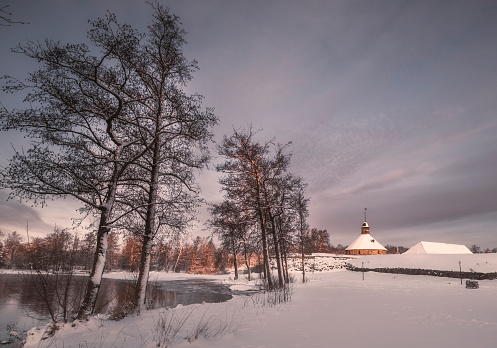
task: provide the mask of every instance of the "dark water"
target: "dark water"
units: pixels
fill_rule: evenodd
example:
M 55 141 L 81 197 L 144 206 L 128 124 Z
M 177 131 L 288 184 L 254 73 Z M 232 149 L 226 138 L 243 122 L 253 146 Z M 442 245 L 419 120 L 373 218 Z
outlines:
M 14 325 L 17 332 L 21 332 L 35 326 L 43 325 L 49 321 L 50 316 L 45 303 L 39 293 L 44 291 L 36 277 L 24 274 L 0 274 L 0 342 L 8 340 L 10 327 Z M 148 288 L 147 299 L 151 299 L 150 308 L 174 307 L 179 304 L 184 305 L 195 304 L 205 302 L 210 303 L 227 301 L 232 297 L 227 286 L 205 279 L 194 279 L 190 280 L 160 281 L 150 280 Z M 120 310 L 129 298 L 132 290 L 133 282 L 126 280 L 103 279 L 96 307 L 96 313 L 108 314 L 112 316 L 119 316 Z M 86 284 L 87 277 L 77 275 L 71 282 L 70 293 L 71 297 L 77 298 L 81 296 Z M 8 344 L 0 344 L 0 348 L 7 347 L 14 347 L 19 341 Z M 53 277 L 49 277 L 45 288 L 49 288 Z

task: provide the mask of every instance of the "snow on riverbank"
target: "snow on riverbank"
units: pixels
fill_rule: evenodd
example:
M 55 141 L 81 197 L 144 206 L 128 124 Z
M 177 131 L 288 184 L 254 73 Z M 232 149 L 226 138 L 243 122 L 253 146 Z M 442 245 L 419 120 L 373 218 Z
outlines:
M 75 328 L 67 325 L 57 332 L 55 336 L 40 342 L 41 330 L 35 331 L 35 335 L 31 335 L 26 347 L 156 347 L 158 338 L 157 323 L 185 319 L 185 324 L 178 333 L 175 347 L 203 348 L 236 347 L 252 348 L 259 347 L 383 347 L 435 347 L 442 348 L 466 347 L 485 348 L 494 347 L 497 340 L 497 280 L 481 280 L 479 289 L 466 289 L 458 279 L 423 276 L 383 274 L 371 272 L 365 274 L 364 281 L 361 274 L 341 269 L 327 272 L 317 272 L 309 274 L 310 281 L 305 284 L 295 283 L 291 302 L 274 306 L 269 305 L 259 296 L 237 296 L 225 303 L 180 306 L 174 309 L 146 311 L 139 316 L 131 317 L 115 322 L 93 317 L 88 323 L 78 323 Z M 215 279 L 229 284 L 231 276 L 197 276 L 157 273 L 157 279 L 171 279 L 175 276 L 193 278 Z M 211 334 L 205 334 L 209 339 L 202 338 L 201 326 L 211 327 Z M 210 337 L 215 330 L 222 332 L 216 337 Z M 243 281 L 238 281 L 233 285 L 243 285 Z

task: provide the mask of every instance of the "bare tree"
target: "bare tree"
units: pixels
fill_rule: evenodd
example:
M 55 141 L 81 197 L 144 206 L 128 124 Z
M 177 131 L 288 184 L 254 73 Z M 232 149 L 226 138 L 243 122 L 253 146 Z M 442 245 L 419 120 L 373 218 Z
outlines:
M 307 253 L 331 252 L 330 236 L 328 230 L 321 230 L 316 228 L 312 228 L 308 234 L 307 243 Z
M 135 214 L 143 219 L 143 258 L 137 290 L 138 304 L 144 299 L 153 238 L 159 229 L 183 229 L 192 218 L 184 215 L 190 213 L 198 203 L 193 170 L 200 170 L 209 158 L 206 145 L 211 136 L 208 128 L 218 122 L 210 110 L 200 111 L 201 95 L 186 96 L 181 89 L 191 78 L 191 72 L 196 69 L 196 61 L 188 62 L 183 56 L 181 50 L 184 32 L 177 17 L 169 14 L 168 9 L 153 3 L 154 19 L 147 34 L 138 33 L 129 26 L 119 24 L 113 14 L 108 13 L 105 18 L 91 22 L 93 27 L 88 33 L 89 40 L 101 53 L 96 57 L 86 45 L 62 45 L 50 41 L 19 46 L 15 51 L 38 60 L 45 65 L 24 83 L 10 77 L 3 89 L 7 91 L 31 90 L 26 99 L 36 107 L 24 110 L 2 111 L 4 130 L 16 129 L 27 132 L 33 140 L 33 146 L 26 152 L 18 151 L 3 174 L 6 187 L 12 188 L 12 194 L 44 204 L 47 197 L 73 196 L 84 203 L 86 212 L 99 212 L 100 217 L 97 235 L 97 247 L 85 298 L 77 317 L 85 320 L 93 311 L 106 259 L 107 239 L 111 226 L 120 219 L 134 220 Z
M 15 258 L 16 254 L 22 247 L 22 236 L 20 235 L 15 231 L 11 232 L 13 233 L 8 233 L 6 238 L 4 242 L 4 246 L 5 252 L 8 258 L 7 268 L 13 268 L 15 265 Z
M 254 138 L 255 134 L 250 125 L 247 129 L 239 131 L 235 129 L 232 136 L 223 138 L 222 142 L 218 147 L 219 154 L 225 158 L 225 162 L 215 168 L 226 175 L 220 180 L 227 199 L 235 201 L 246 209 L 250 209 L 253 215 L 258 221 L 261 233 L 263 256 L 264 271 L 270 290 L 274 287 L 270 272 L 268 236 L 273 236 L 273 246 L 276 256 L 279 286 L 284 284 L 275 217 L 277 213 L 275 209 L 278 202 L 276 198 L 279 180 L 288 168 L 290 157 L 285 151 L 286 145 L 275 144 L 273 140 L 263 143 L 257 142 Z
M 219 204 L 212 204 L 209 208 L 211 218 L 208 223 L 213 230 L 213 233 L 219 237 L 224 248 L 230 251 L 233 255 L 235 274 L 234 280 L 237 280 L 239 276 L 238 273 L 238 255 L 242 246 L 244 250 L 245 260 L 250 279 L 250 263 L 248 259 L 247 230 L 251 224 L 251 218 L 241 208 L 231 201 L 226 200 Z
M 267 228 L 264 199 L 262 190 L 263 174 L 262 169 L 265 159 L 269 151 L 270 143 L 262 145 L 253 140 L 254 133 L 251 126 L 245 131 L 237 131 L 236 129 L 231 137 L 224 136 L 222 143 L 218 147 L 218 153 L 225 158 L 225 162 L 216 166 L 216 170 L 227 175 L 219 180 L 228 199 L 240 202 L 248 208 L 252 209 L 259 222 L 261 233 L 264 273 L 268 283 L 268 287 L 272 290 L 273 286 L 270 274 L 267 232 Z
M 114 215 L 115 203 L 128 166 L 148 150 L 141 145 L 133 126 L 136 122 L 136 102 L 141 96 L 128 62 L 134 55 L 140 36 L 128 26 L 116 24 L 115 16 L 110 14 L 105 18 L 92 22 L 93 27 L 88 33 L 89 41 L 100 51 L 100 55 L 93 55 L 92 50 L 85 44 L 62 44 L 48 40 L 44 43 L 32 42 L 16 47 L 13 51 L 37 60 L 43 66 L 23 82 L 9 76 L 2 90 L 9 92 L 20 92 L 27 90 L 25 101 L 30 105 L 25 109 L 1 110 L 2 130 L 14 129 L 26 133 L 33 143 L 27 151 L 18 150 L 6 169 L 2 170 L 2 186 L 11 189 L 11 197 L 31 200 L 43 206 L 47 198 L 72 196 L 84 204 L 83 211 L 99 214 L 96 249 L 84 300 L 78 317 L 84 319 L 93 312 L 106 259 L 107 239 L 111 226 L 119 217 Z
M 186 95 L 182 89 L 192 78 L 192 73 L 198 69 L 196 60 L 188 61 L 184 56 L 182 50 L 185 41 L 184 37 L 186 33 L 182 27 L 178 17 L 170 13 L 168 8 L 156 3 L 151 5 L 154 11 L 153 21 L 148 27 L 148 33 L 142 35 L 143 39 L 129 63 L 140 87 L 141 98 L 136 105 L 136 111 L 139 115 L 137 126 L 142 147 L 147 149 L 143 156 L 132 164 L 132 184 L 126 205 L 137 212 L 139 218 L 134 229 L 142 238 L 142 252 L 135 295 L 135 307 L 144 304 L 153 243 L 155 236 L 160 232 L 169 235 L 174 235 L 184 230 L 194 218 L 195 209 L 200 203 L 198 196 L 199 189 L 196 184 L 195 173 L 203 168 L 209 159 L 207 143 L 213 138 L 209 128 L 217 124 L 217 119 L 213 114 L 211 109 L 201 110 L 201 95 Z
M 0 26 L 10 26 L 13 24 L 27 24 L 26 22 L 13 20 L 11 17 L 12 15 L 13 14 L 8 11 L 9 5 L 0 5 Z
M 305 283 L 306 282 L 305 273 L 305 243 L 307 236 L 309 228 L 307 221 L 309 215 L 308 206 L 310 199 L 305 197 L 305 191 L 306 185 L 301 178 L 297 178 L 296 184 L 291 196 L 290 201 L 290 209 L 292 209 L 296 215 L 295 223 L 298 233 L 298 239 L 299 243 L 302 262 L 302 282 Z

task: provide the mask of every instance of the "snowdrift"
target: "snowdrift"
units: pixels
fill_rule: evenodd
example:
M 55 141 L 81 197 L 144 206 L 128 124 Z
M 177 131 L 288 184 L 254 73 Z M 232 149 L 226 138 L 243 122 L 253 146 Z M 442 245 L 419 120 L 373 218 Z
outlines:
M 337 269 L 342 269 L 346 267 L 346 261 L 352 257 L 346 255 L 322 253 L 314 253 L 310 255 L 305 255 L 304 263 L 306 272 L 314 272 L 331 271 Z M 302 260 L 300 255 L 293 254 L 288 259 L 288 270 L 291 272 L 302 272 Z M 271 265 L 272 269 L 276 269 L 276 262 L 273 260 L 271 260 Z

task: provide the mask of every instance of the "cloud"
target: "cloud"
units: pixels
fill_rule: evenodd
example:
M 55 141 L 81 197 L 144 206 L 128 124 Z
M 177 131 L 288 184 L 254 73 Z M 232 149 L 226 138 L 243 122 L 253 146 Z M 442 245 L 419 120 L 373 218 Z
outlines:
M 217 0 L 206 2 L 184 0 L 170 2 L 171 10 L 180 17 L 188 33 L 185 51 L 189 59 L 198 58 L 200 68 L 187 90 L 205 95 L 204 106 L 214 106 L 222 124 L 214 130 L 217 139 L 248 123 L 264 129 L 260 136 L 282 142 L 293 141 L 291 170 L 309 183 L 308 193 L 311 197 L 311 226 L 329 229 L 342 244 L 349 243 L 360 231 L 363 208 L 368 207 L 369 217 L 379 233 L 389 233 L 392 240 L 418 242 L 419 236 L 439 235 L 438 241 L 457 235 L 463 238 L 465 229 L 477 229 L 475 236 L 488 241 L 493 232 L 488 231 L 496 198 L 495 186 L 497 134 L 495 121 L 497 78 L 494 66 L 497 59 L 497 3 L 493 1 L 464 2 L 396 1 L 293 1 L 265 1 L 233 2 Z M 143 29 L 150 18 L 148 5 L 131 1 L 78 2 L 66 1 L 62 7 L 57 1 L 33 4 L 21 0 L 11 5 L 30 26 L 17 26 L 15 32 L 0 30 L 0 40 L 6 45 L 0 52 L 5 73 L 22 74 L 34 67 L 18 56 L 6 53 L 11 43 L 46 37 L 80 43 L 88 28 L 87 19 L 105 15 L 103 8 L 115 11 L 120 19 Z M 42 211 L 19 207 L 34 220 L 63 222 L 62 215 L 74 215 L 74 211 L 64 210 L 65 202 Z M 219 197 L 216 173 L 209 171 L 200 178 L 206 199 L 216 201 Z M 8 144 L 2 134 L 0 165 L 8 155 Z
M 21 234 L 26 230 L 26 226 L 28 222 L 30 231 L 50 231 L 53 227 L 48 224 L 40 217 L 39 213 L 36 209 L 14 200 L 7 200 L 7 196 L 4 192 L 0 192 L 0 228 L 5 232 L 9 232 L 16 231 Z
M 29 206 L 29 202 L 21 202 L 14 200 L 7 200 L 7 196 L 6 192 L 0 192 L 0 228 L 5 232 L 17 231 L 19 233 L 26 231 L 26 225 L 29 224 L 29 233 L 30 237 L 44 237 L 46 234 L 51 233 L 56 225 L 62 228 L 85 228 L 89 222 L 85 221 L 81 226 L 74 224 L 75 220 L 82 217 L 77 210 L 81 204 L 71 199 L 61 199 L 48 202 L 45 208 Z

